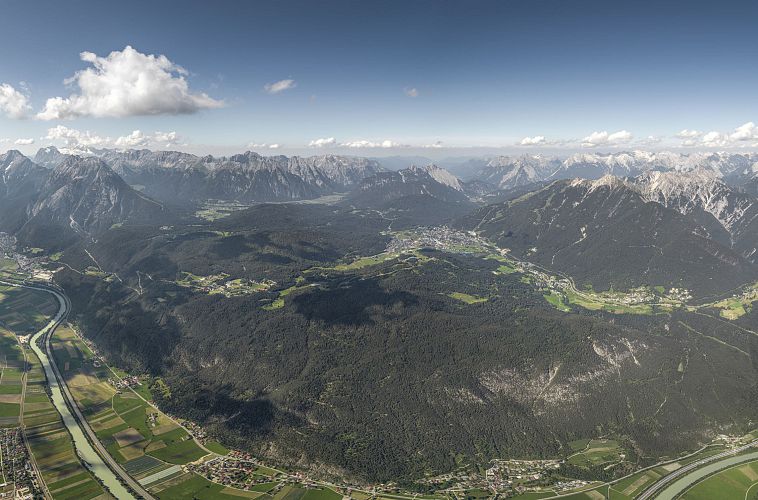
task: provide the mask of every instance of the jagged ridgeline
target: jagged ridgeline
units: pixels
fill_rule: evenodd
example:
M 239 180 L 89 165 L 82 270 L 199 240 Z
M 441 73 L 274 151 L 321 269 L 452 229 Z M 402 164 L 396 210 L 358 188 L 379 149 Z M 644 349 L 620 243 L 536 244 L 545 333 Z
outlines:
M 224 442 L 287 463 L 322 466 L 364 479 L 385 481 L 410 480 L 495 458 L 567 456 L 572 441 L 613 435 L 629 454 L 632 463 L 691 448 L 719 432 L 738 433 L 756 416 L 757 314 L 747 287 L 757 281 L 756 243 L 755 155 L 649 153 L 585 154 L 562 158 L 531 156 L 432 161 L 416 158 L 373 159 L 324 155 L 305 158 L 243 154 L 218 159 L 175 152 L 95 150 L 68 154 L 46 147 L 32 161 L 15 151 L 0 156 L 0 230 L 16 235 L 22 245 L 55 257 L 56 279 L 73 301 L 72 317 L 116 366 L 161 379 L 155 394 L 162 408 L 202 424 Z M 676 307 L 609 305 L 567 297 L 672 297 L 672 293 L 692 300 Z M 598 469 L 584 472 L 601 478 L 617 472 Z M 715 305 L 724 299 L 729 315 Z

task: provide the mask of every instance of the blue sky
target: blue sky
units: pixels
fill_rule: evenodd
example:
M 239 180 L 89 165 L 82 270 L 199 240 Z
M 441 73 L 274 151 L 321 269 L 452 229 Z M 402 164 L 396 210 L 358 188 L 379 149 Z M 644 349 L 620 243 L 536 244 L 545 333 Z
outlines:
M 0 61 L 0 150 L 17 147 L 28 153 L 50 143 L 82 148 L 87 130 L 91 146 L 131 145 L 180 149 L 203 153 L 232 153 L 252 147 L 270 153 L 301 153 L 322 149 L 369 155 L 429 152 L 444 153 L 486 150 L 647 149 L 670 147 L 758 149 L 758 115 L 758 40 L 758 2 L 634 1 L 395 1 L 149 2 L 109 3 L 89 1 L 45 2 L 5 0 L 0 8 L 4 20 Z M 172 67 L 163 67 L 170 81 L 151 81 L 148 55 L 164 56 Z M 147 86 L 132 96 L 118 80 L 145 70 Z M 119 53 L 106 70 L 95 68 L 95 56 L 106 59 L 112 51 Z M 264 86 L 292 79 L 291 87 L 272 94 Z M 179 80 L 187 87 L 174 94 L 160 87 Z M 89 89 L 72 76 L 82 70 L 90 71 Z M 118 57 L 128 45 L 133 47 L 132 67 Z M 57 106 L 47 107 L 48 98 L 63 98 Z

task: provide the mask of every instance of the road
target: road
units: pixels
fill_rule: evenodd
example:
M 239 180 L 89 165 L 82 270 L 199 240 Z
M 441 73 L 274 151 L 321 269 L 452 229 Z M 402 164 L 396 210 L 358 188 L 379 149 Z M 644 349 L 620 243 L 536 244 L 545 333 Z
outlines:
M 719 454 L 702 459 L 687 465 L 665 476 L 641 493 L 636 500 L 645 500 L 655 498 L 668 485 L 680 478 L 682 478 L 702 466 L 726 459 L 734 458 L 739 453 L 758 445 L 758 439 L 743 446 L 725 451 Z M 733 465 L 728 462 L 725 466 Z M 745 456 L 746 460 L 750 455 Z
M 32 337 L 30 345 L 42 362 L 53 397 L 53 401 L 72 437 L 78 454 L 88 463 L 90 469 L 108 488 L 117 499 L 136 500 L 135 496 L 125 488 L 124 483 L 141 497 L 148 500 L 154 500 L 152 496 L 119 465 L 107 451 L 87 422 L 76 403 L 54 359 L 51 344 L 51 338 L 54 331 L 65 319 L 70 309 L 70 305 L 67 297 L 51 287 L 35 284 L 25 284 L 2 280 L 0 284 L 36 290 L 52 294 L 59 302 L 59 310 L 49 324 Z M 40 350 L 36 342 L 41 337 L 45 352 Z

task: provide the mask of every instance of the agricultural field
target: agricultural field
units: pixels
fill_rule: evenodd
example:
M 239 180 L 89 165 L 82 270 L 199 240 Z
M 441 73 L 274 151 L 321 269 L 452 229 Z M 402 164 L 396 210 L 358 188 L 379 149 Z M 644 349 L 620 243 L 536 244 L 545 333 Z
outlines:
M 697 483 L 680 497 L 684 500 L 704 500 L 716 498 L 727 500 L 754 500 L 758 498 L 758 460 L 744 464 L 738 465 L 715 474 Z
M 184 473 L 168 479 L 150 487 L 149 491 L 160 500 L 181 500 L 189 498 L 194 498 L 199 500 L 226 499 L 233 499 L 238 500 L 242 496 L 224 494 L 220 492 L 226 488 L 222 485 L 213 483 L 198 475 L 193 473 Z
M 12 259 L 10 259 L 0 256 L 0 276 L 5 275 L 13 275 L 16 271 L 18 267 L 16 261 Z
M 120 463 L 127 465 L 146 456 L 152 457 L 161 463 L 174 464 L 185 464 L 203 457 L 207 452 L 200 448 L 184 429 L 152 406 L 136 392 L 129 389 L 117 390 L 111 382 L 116 380 L 116 374 L 103 364 L 96 365 L 93 354 L 71 328 L 59 328 L 54 335 L 53 349 L 56 360 L 76 401 L 95 432 L 113 457 Z
M 24 364 L 24 355 L 15 335 L 0 326 L 0 427 L 18 427 L 22 401 Z
M 0 285 L 0 325 L 17 334 L 26 334 L 35 332 L 44 326 L 48 320 L 57 310 L 58 306 L 54 299 L 49 294 L 37 292 L 33 290 Z
M 648 487 L 665 475 L 655 470 L 647 470 L 633 475 L 619 482 L 612 485 L 609 490 L 611 499 L 616 499 L 620 500 L 633 499 Z M 676 470 L 673 466 L 670 470 Z M 675 468 L 679 468 L 678 463 Z
M 0 327 L 0 359 L 2 370 L 0 377 L 0 425 L 18 425 L 20 417 L 34 459 L 48 488 L 55 500 L 73 498 L 84 500 L 102 495 L 105 491 L 81 463 L 76 454 L 69 434 L 64 426 L 60 416 L 46 393 L 46 379 L 40 361 L 28 346 L 21 347 L 15 335 L 7 329 Z M 46 323 L 51 315 L 57 310 L 57 306 L 48 294 L 17 288 L 3 288 L 0 292 L 0 324 L 5 325 L 17 332 L 31 333 Z
M 26 435 L 35 460 L 46 484 L 54 499 L 85 499 L 94 498 L 104 494 L 102 487 L 82 464 L 76 454 L 69 434 L 62 422 L 59 414 L 48 397 L 45 389 L 46 381 L 43 369 L 38 359 L 31 349 L 26 348 L 26 353 L 28 365 L 26 389 L 24 398 L 23 422 L 26 427 Z

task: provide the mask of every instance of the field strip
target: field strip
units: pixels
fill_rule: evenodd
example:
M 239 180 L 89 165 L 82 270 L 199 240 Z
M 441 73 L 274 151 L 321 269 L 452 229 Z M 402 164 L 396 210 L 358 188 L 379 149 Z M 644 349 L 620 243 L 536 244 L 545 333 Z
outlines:
M 182 466 L 178 465 L 173 466 L 155 473 L 139 480 L 139 483 L 144 486 L 151 484 L 182 470 Z

